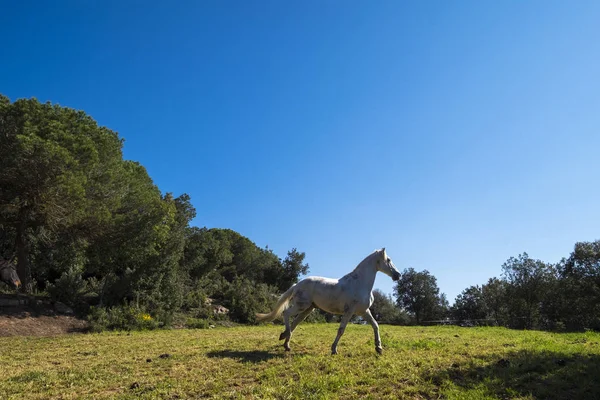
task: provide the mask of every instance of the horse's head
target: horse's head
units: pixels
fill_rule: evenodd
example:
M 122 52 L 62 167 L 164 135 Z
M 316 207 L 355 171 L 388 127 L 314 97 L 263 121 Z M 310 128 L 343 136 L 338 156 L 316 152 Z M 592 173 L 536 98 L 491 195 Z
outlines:
M 0 270 L 0 281 L 2 281 L 16 289 L 17 289 L 21 286 L 21 282 L 14 267 L 10 266 L 6 266 Z
M 394 281 L 398 281 L 400 278 L 400 272 L 396 268 L 393 262 L 386 252 L 385 248 L 379 249 L 381 250 L 376 250 L 377 256 L 377 270 L 391 277 Z

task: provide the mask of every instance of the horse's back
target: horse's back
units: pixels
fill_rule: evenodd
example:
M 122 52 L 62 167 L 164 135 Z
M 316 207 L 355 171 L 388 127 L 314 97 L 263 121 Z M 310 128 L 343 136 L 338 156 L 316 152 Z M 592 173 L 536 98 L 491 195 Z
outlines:
M 312 276 L 304 279 L 296 284 L 295 297 L 302 303 L 308 302 L 325 311 L 337 314 L 343 313 L 344 309 L 345 298 L 344 290 L 340 284 L 339 280 L 335 279 L 317 276 Z
M 316 276 L 310 276 L 305 278 L 297 283 L 294 288 L 294 296 L 298 295 L 303 293 L 312 297 L 316 293 L 333 290 L 337 287 L 338 283 L 337 279 L 328 278 Z
M 310 276 L 306 278 L 299 282 L 299 284 L 305 281 L 306 281 L 306 284 L 318 284 L 331 285 L 335 285 L 339 282 L 338 281 L 337 279 L 329 278 L 317 276 Z

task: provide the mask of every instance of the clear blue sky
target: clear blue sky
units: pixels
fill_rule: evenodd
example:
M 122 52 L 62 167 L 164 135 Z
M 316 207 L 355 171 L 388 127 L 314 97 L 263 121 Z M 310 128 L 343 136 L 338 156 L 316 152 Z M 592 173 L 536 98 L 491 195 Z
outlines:
M 163 192 L 189 193 L 198 213 L 194 225 L 235 229 L 262 247 L 267 245 L 282 257 L 292 246 L 306 252 L 312 274 L 335 277 L 345 274 L 373 249 L 385 246 L 399 268 L 429 269 L 451 301 L 463 289 L 499 275 L 503 261 L 526 250 L 532 256 L 552 263 L 569 254 L 575 242 L 600 239 L 600 2 L 594 1 L 458 1 L 371 2 L 345 1 L 201 1 L 78 1 L 4 2 L 0 16 L 0 92 L 12 98 L 32 97 L 83 110 L 125 138 L 125 158 L 140 161 Z M 375 286 L 391 293 L 392 280 L 380 275 Z

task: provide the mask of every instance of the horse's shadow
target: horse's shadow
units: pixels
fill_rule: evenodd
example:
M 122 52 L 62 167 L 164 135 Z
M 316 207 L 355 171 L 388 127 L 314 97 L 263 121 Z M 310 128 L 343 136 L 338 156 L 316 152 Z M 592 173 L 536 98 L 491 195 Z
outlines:
M 261 350 L 248 351 L 230 350 L 223 350 L 219 351 L 212 351 L 206 354 L 209 358 L 229 358 L 241 361 L 242 362 L 258 363 L 270 360 L 276 358 L 283 358 L 285 354 L 279 353 L 275 353 L 267 351 Z

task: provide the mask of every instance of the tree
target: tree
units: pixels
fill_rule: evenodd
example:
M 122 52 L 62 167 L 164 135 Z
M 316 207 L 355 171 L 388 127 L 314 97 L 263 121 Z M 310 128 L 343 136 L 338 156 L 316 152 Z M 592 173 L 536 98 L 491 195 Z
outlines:
M 439 296 L 439 300 L 437 310 L 437 318 L 441 318 L 440 319 L 448 317 L 450 314 L 450 307 L 449 302 L 445 293 L 441 293 Z
M 404 270 L 394 289 L 396 299 L 398 306 L 410 312 L 415 317 L 417 325 L 424 321 L 437 319 L 443 316 L 444 306 L 447 306 L 447 300 L 443 306 L 445 297 L 440 296 L 436 278 L 427 271 L 417 272 L 412 268 Z
M 0 94 L 0 257 L 16 260 L 19 274 L 26 289 L 45 289 L 51 296 L 73 304 L 84 303 L 80 309 L 84 311 L 89 304 L 104 307 L 127 307 L 131 310 L 150 312 L 156 320 L 167 321 L 176 309 L 183 307 L 190 309 L 205 306 L 206 295 L 217 296 L 231 307 L 235 319 L 248 321 L 258 303 L 253 305 L 247 294 L 256 292 L 266 303 L 272 299 L 273 292 L 285 290 L 308 271 L 304 253 L 292 248 L 282 260 L 267 248 L 259 248 L 249 239 L 230 229 L 191 228 L 189 224 L 196 214 L 189 195 L 162 194 L 140 163 L 122 159 L 122 142 L 117 133 L 99 125 L 83 112 L 31 99 L 13 102 Z
M 585 328 L 600 329 L 600 240 L 592 242 L 579 242 L 575 244 L 574 249 L 568 258 L 561 261 L 558 266 L 558 270 L 560 278 L 556 292 L 555 300 L 557 304 L 557 317 L 569 330 L 580 330 Z
M 179 260 L 183 254 L 184 236 L 182 231 L 187 222 L 185 211 L 178 209 L 187 199 L 175 199 L 169 194 L 163 197 L 142 166 L 134 162 L 125 162 L 123 166 L 123 200 L 111 213 L 106 226 L 90 245 L 87 252 L 88 258 L 84 273 L 103 280 L 102 300 L 105 305 L 119 304 L 126 301 L 147 305 L 151 309 L 161 309 L 174 307 L 166 304 L 179 298 L 171 290 L 176 277 Z
M 490 278 L 486 284 L 482 286 L 481 291 L 483 300 L 488 313 L 488 317 L 494 320 L 496 325 L 504 325 L 506 322 L 507 310 L 506 287 L 507 287 L 506 282 L 495 277 L 494 278 Z
M 188 228 L 186 236 L 186 242 L 182 264 L 182 269 L 186 271 L 193 280 L 198 279 L 212 271 L 216 271 L 229 282 L 233 282 L 237 277 L 243 277 L 255 282 L 261 282 L 277 288 L 281 291 L 287 290 L 291 285 L 297 282 L 300 275 L 308 273 L 308 264 L 304 263 L 305 254 L 294 248 L 288 252 L 286 258 L 282 260 L 270 250 L 260 248 L 249 239 L 230 229 L 224 229 Z
M 372 292 L 374 299 L 373 303 L 369 309 L 376 320 L 381 323 L 407 325 L 410 320 L 409 316 L 398 307 L 397 307 L 392 298 L 391 295 L 387 295 L 377 288 Z
M 514 327 L 531 329 L 539 327 L 541 322 L 541 313 L 543 302 L 550 296 L 549 289 L 555 278 L 555 272 L 552 266 L 539 260 L 535 260 L 530 258 L 527 253 L 523 253 L 516 258 L 512 257 L 503 264 L 503 276 L 507 283 L 507 298 L 509 310 L 510 325 Z
M 17 101 L 11 104 L 7 97 L 0 96 L 0 200 L 0 224 L 13 231 L 14 247 L 17 257 L 17 269 L 26 290 L 31 290 L 31 273 L 28 262 L 31 236 L 52 241 L 58 232 L 72 226 L 93 215 L 100 216 L 113 198 L 107 195 L 111 188 L 110 179 L 116 172 L 110 167 L 121 159 L 122 142 L 114 132 L 98 126 L 94 120 L 82 112 L 47 103 L 43 105 L 34 99 Z
M 42 104 L 34 99 L 13 102 L 0 95 L 0 225 L 3 229 L 1 248 L 4 253 L 8 252 L 7 240 L 13 240 L 12 250 L 16 251 L 18 270 L 26 290 L 31 290 L 34 281 L 40 289 L 49 285 L 59 292 L 54 283 L 65 286 L 70 282 L 79 282 L 83 286 L 96 289 L 101 304 L 112 305 L 135 301 L 150 310 L 173 310 L 181 301 L 181 276 L 178 267 L 185 243 L 185 230 L 195 212 L 186 194 L 176 198 L 169 194 L 163 196 L 141 164 L 122 159 L 122 141 L 116 133 L 97 125 L 95 121 L 83 112 L 46 103 Z
M 249 239 L 230 229 L 222 229 L 190 228 L 187 232 L 187 236 L 182 266 L 195 280 L 215 270 L 229 282 L 233 282 L 234 278 L 243 276 L 248 279 L 258 282 L 264 282 L 275 286 L 283 272 L 279 258 L 269 250 L 259 248 Z
M 280 291 L 285 291 L 292 285 L 298 282 L 300 275 L 307 275 L 309 268 L 308 264 L 304 263 L 305 256 L 305 252 L 298 252 L 296 248 L 294 248 L 288 252 L 286 257 L 282 262 L 282 270 L 281 275 L 278 279 L 277 286 Z
M 259 283 L 251 281 L 243 277 L 236 277 L 236 279 L 230 284 L 226 293 L 224 302 L 225 306 L 229 308 L 230 316 L 234 321 L 245 323 L 251 323 L 255 322 L 255 316 L 256 312 L 269 308 L 273 300 L 272 295 L 274 289 L 263 283 Z
M 459 320 L 479 320 L 487 318 L 487 308 L 484 299 L 482 288 L 478 286 L 472 286 L 462 291 L 460 295 L 458 295 L 452 308 L 453 317 Z

